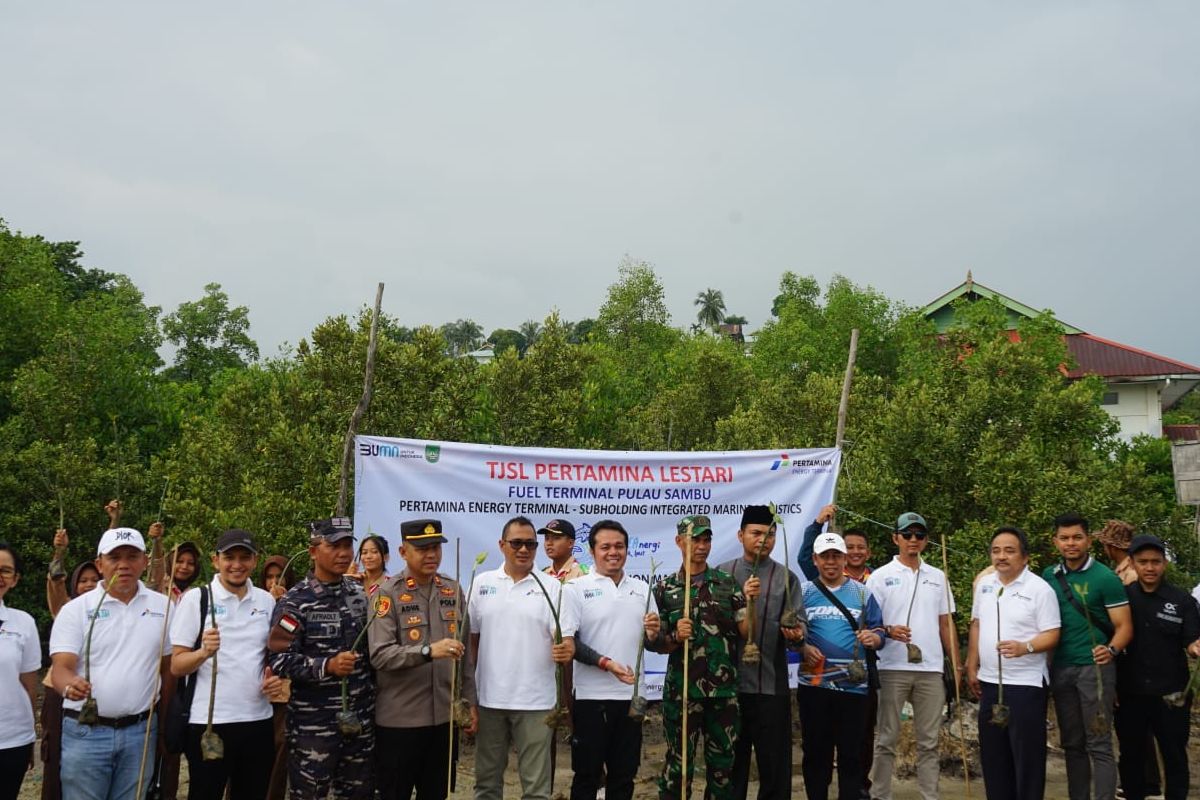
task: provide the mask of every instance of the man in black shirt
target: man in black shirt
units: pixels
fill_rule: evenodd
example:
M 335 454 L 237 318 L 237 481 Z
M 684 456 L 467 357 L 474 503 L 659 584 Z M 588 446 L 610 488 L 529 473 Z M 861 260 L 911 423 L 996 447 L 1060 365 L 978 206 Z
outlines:
M 1116 715 L 1116 730 L 1120 744 L 1119 771 L 1127 800 L 1145 800 L 1145 742 L 1148 732 L 1154 733 L 1164 764 L 1166 800 L 1185 800 L 1188 791 L 1189 773 L 1187 757 L 1191 696 L 1183 694 L 1189 677 L 1186 653 L 1200 658 L 1200 610 L 1187 592 L 1164 581 L 1166 560 L 1164 543 L 1153 535 L 1140 535 L 1131 540 L 1130 555 L 1139 580 L 1126 586 L 1135 629 L 1134 638 L 1118 660 L 1118 691 L 1120 702 Z

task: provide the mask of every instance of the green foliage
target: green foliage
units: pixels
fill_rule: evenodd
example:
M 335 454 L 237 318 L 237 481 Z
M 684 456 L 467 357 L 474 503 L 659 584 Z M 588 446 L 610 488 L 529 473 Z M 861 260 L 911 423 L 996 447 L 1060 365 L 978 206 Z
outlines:
M 900 304 L 836 275 L 823 292 L 814 278 L 784 273 L 769 319 L 751 348 L 705 332 L 690 335 L 671 325 L 661 282 L 650 265 L 626 258 L 594 319 L 565 322 L 556 315 L 491 332 L 495 360 L 484 365 L 463 356 L 483 344 L 483 330 L 470 319 L 411 329 L 385 313 L 380 321 L 373 400 L 359 430 L 380 435 L 500 444 L 611 449 L 791 449 L 832 445 L 851 328 L 861 331 L 837 501 L 845 508 L 885 523 L 904 510 L 919 510 L 948 542 L 958 607 L 968 608 L 971 577 L 987 563 L 987 541 L 998 524 L 1016 524 L 1029 531 L 1039 566 L 1051 559 L 1050 519 L 1065 510 L 1079 510 L 1097 523 L 1117 517 L 1168 538 L 1176 558 L 1176 574 L 1200 574 L 1200 550 L 1191 531 L 1193 510 L 1176 506 L 1168 443 L 1151 438 L 1119 443 L 1114 420 L 1099 406 L 1101 382 L 1063 378 L 1071 357 L 1049 316 L 1026 321 L 1015 335 L 1006 330 L 1004 309 L 986 302 L 961 305 L 950 332 L 937 337 L 930 323 Z M 31 566 L 11 602 L 43 616 L 40 579 L 60 517 L 72 535 L 70 562 L 89 558 L 105 522 L 103 503 L 118 495 L 127 507 L 125 522 L 143 528 L 165 514 L 168 545 L 189 538 L 208 548 L 222 529 L 238 525 L 258 534 L 266 551 L 291 554 L 304 545 L 304 522 L 328 515 L 335 503 L 343 435 L 361 391 L 370 324 L 370 309 L 323 320 L 289 353 L 259 361 L 246 307 L 233 307 L 216 283 L 163 319 L 126 277 L 84 267 L 78 242 L 54 243 L 12 232 L 0 221 L 0 526 Z M 696 298 L 705 326 L 745 319 L 725 314 L 722 293 L 711 288 Z M 841 522 L 867 528 L 880 561 L 892 552 L 889 532 L 844 513 Z M 174 364 L 164 369 L 157 352 L 164 339 L 176 345 Z M 1197 418 L 1200 402 L 1189 395 L 1174 413 Z
M 204 286 L 205 294 L 199 301 L 183 302 L 175 312 L 162 318 L 163 337 L 177 348 L 173 366 L 166 370 L 167 377 L 177 381 L 193 381 L 207 386 L 221 370 L 241 368 L 258 359 L 258 346 L 249 336 L 249 310 L 246 306 L 229 307 L 229 297 L 216 282 Z
M 723 293 L 719 290 L 709 288 L 699 292 L 694 301 L 694 305 L 698 306 L 697 319 L 699 325 L 710 330 L 715 328 L 720 324 L 726 309 Z

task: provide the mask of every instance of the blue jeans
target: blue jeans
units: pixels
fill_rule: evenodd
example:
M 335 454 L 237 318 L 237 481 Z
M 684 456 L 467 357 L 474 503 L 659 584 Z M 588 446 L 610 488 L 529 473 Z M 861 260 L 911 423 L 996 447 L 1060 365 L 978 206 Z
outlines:
M 146 722 L 118 729 L 100 725 L 89 726 L 80 724 L 73 718 L 63 718 L 62 755 L 60 771 L 63 797 L 73 800 L 123 800 L 144 797 L 149 784 L 157 747 L 157 719 L 151 719 L 147 758 L 141 788 L 137 790 L 138 776 L 142 761 L 143 743 L 146 733 Z

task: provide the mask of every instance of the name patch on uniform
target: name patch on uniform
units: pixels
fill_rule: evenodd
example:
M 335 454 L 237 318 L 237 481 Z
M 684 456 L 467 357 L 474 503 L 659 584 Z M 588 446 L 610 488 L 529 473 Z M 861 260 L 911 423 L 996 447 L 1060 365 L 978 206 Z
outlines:
M 316 623 L 323 623 L 336 622 L 340 623 L 341 617 L 340 612 L 312 612 L 307 615 L 308 621 Z
M 439 605 L 443 607 L 456 607 L 457 603 L 456 599 L 441 598 L 439 601 Z
M 405 605 L 399 608 L 400 613 L 407 613 L 416 612 L 420 610 L 420 604 L 411 604 L 409 605 Z
M 279 627 L 289 634 L 294 634 L 298 628 L 298 622 L 293 618 L 287 615 L 283 615 L 278 623 L 278 627 Z

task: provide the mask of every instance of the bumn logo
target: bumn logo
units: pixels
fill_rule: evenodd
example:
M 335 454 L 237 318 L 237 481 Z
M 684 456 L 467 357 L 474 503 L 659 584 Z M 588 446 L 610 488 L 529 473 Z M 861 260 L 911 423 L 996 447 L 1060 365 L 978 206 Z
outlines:
M 425 458 L 429 463 L 434 464 L 440 460 L 440 445 L 425 445 Z

